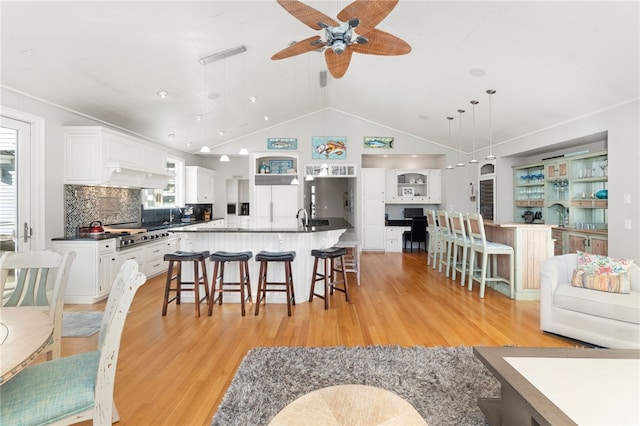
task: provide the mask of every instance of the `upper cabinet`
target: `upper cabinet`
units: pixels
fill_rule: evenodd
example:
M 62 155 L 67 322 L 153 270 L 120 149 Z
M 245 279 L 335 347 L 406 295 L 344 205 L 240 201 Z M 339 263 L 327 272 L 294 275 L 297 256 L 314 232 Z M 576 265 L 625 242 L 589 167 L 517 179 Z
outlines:
M 421 170 L 386 170 L 386 203 L 413 204 L 441 204 L 441 169 L 423 169 Z
M 166 170 L 167 151 L 158 146 L 138 138 L 106 128 L 98 126 L 69 126 L 63 128 L 64 138 L 64 182 L 68 184 L 87 185 L 106 185 L 148 188 L 164 188 L 174 174 Z
M 194 204 L 212 204 L 214 201 L 214 178 L 215 172 L 212 170 L 197 166 L 187 166 L 185 169 L 185 203 Z

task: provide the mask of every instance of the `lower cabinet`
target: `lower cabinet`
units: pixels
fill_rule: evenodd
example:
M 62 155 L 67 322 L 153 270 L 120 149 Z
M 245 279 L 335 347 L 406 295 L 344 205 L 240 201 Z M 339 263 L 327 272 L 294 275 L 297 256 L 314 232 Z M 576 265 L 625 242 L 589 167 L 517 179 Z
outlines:
M 385 252 L 403 252 L 403 234 L 405 231 L 409 231 L 412 229 L 409 227 L 393 226 L 387 226 L 385 231 L 386 237 Z
M 565 246 L 567 250 L 567 253 L 576 253 L 578 250 L 581 251 L 605 256 L 608 255 L 608 237 L 603 235 L 596 235 L 577 232 L 565 232 L 566 241 Z
M 53 250 L 63 254 L 74 251 L 77 255 L 71 266 L 64 299 L 65 303 L 75 303 L 88 304 L 95 303 L 108 296 L 112 283 L 112 270 L 116 259 L 115 240 L 105 240 L 101 241 L 53 241 Z
M 167 271 L 168 263 L 163 260 L 165 253 L 176 251 L 178 237 L 174 235 L 157 242 L 145 244 L 139 247 L 116 251 L 116 240 L 90 241 L 53 241 L 53 249 L 59 253 L 76 252 L 76 257 L 71 266 L 65 296 L 64 303 L 83 304 L 93 304 L 107 297 L 111 289 L 112 284 L 124 262 L 129 259 L 136 260 L 140 266 L 140 270 L 149 278 Z

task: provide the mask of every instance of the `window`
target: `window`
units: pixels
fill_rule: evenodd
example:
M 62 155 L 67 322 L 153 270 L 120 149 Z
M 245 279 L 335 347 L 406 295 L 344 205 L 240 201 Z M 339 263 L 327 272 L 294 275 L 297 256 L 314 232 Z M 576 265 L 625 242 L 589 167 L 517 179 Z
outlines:
M 146 209 L 153 208 L 180 207 L 184 206 L 184 160 L 181 159 L 168 157 L 166 164 L 167 171 L 175 173 L 175 177 L 169 180 L 167 186 L 163 189 L 143 189 L 142 196 L 142 201 Z

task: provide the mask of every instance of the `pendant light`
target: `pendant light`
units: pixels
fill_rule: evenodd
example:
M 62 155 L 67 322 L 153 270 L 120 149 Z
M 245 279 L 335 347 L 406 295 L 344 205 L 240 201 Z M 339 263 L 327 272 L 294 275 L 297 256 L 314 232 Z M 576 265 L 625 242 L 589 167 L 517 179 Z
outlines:
M 473 123 L 472 132 L 472 158 L 469 162 L 470 164 L 474 164 L 478 163 L 478 161 L 475 157 L 475 137 L 476 139 L 475 130 L 475 106 L 480 102 L 476 100 L 471 100 L 470 102 L 472 105 L 472 119 Z
M 485 92 L 489 95 L 489 155 L 485 159 L 490 161 L 496 159 L 492 152 L 492 106 L 491 101 L 492 95 L 496 93 L 496 91 L 491 89 L 489 89 Z
M 449 135 L 449 147 L 451 144 L 451 122 L 454 118 L 450 116 L 449 116 L 447 117 L 446 117 L 449 123 L 449 131 L 448 129 Z M 446 166 L 447 171 L 448 170 L 451 170 L 455 168 L 450 164 Z
M 208 145 L 203 145 L 200 150 L 199 152 L 202 153 L 210 153 L 211 151 L 211 150 Z
M 456 167 L 465 167 L 465 165 L 462 161 L 462 114 L 466 111 L 462 109 L 458 109 L 459 117 L 460 121 L 459 122 L 459 163 L 456 164 Z
M 249 154 L 248 150 L 244 147 L 242 147 L 239 152 L 239 155 L 241 155 L 245 156 Z
M 226 154 L 222 154 L 219 160 L 221 162 L 229 162 L 230 160 L 230 159 Z

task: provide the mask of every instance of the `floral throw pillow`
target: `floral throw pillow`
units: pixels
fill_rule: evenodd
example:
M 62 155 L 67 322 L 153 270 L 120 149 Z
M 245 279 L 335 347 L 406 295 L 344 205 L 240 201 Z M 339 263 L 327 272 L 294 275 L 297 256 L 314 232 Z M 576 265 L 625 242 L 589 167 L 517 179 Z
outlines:
M 574 271 L 571 284 L 572 286 L 608 292 L 625 293 L 630 293 L 630 279 L 628 271 L 633 262 L 632 260 L 624 259 L 617 259 L 606 256 L 596 255 L 578 251 L 578 260 L 577 269 Z

